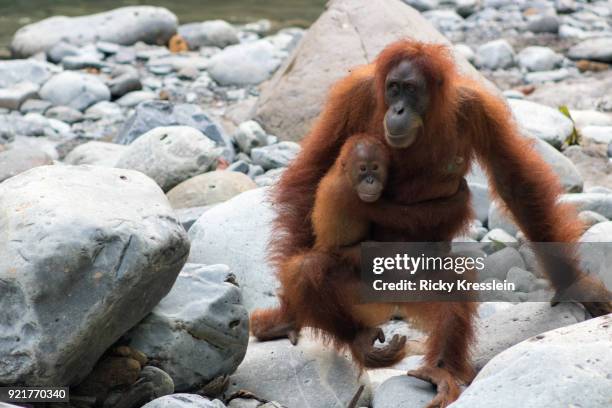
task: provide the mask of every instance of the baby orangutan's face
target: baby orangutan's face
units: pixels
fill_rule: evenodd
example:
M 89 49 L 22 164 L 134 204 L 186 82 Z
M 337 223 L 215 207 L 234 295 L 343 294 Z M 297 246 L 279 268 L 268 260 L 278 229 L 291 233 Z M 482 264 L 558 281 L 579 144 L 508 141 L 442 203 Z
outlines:
M 346 167 L 347 174 L 353 187 L 361 200 L 368 203 L 377 201 L 380 197 L 387 181 L 388 159 L 381 146 L 375 144 L 363 143 L 357 143 L 352 150 L 350 159 Z

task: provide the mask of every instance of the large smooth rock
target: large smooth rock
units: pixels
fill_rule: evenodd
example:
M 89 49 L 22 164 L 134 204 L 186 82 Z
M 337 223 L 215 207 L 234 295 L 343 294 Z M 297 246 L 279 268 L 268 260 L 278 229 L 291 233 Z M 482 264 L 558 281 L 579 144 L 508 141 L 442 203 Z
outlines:
M 571 120 L 566 117 L 556 109 L 547 106 L 524 100 L 514 99 L 509 99 L 508 103 L 516 120 L 525 136 L 536 137 L 545 141 L 559 149 L 563 143 L 571 133 L 573 129 L 573 124 Z
M 256 85 L 271 77 L 272 75 L 280 65 L 284 55 L 280 54 L 271 42 L 262 39 L 262 40 L 229 46 L 222 51 L 214 55 L 210 60 L 208 71 L 211 77 L 217 82 L 222 85 L 232 85 L 239 86 Z
M 327 9 L 310 28 L 297 47 L 274 76 L 264 87 L 255 109 L 255 119 L 269 132 L 284 140 L 299 141 L 308 131 L 321 110 L 330 87 L 334 82 L 348 74 L 350 68 L 371 62 L 384 47 L 393 41 L 404 38 L 413 38 L 424 41 L 449 44 L 448 40 L 441 35 L 432 25 L 415 10 L 398 0 L 375 2 L 368 0 L 333 0 L 328 3 Z M 456 56 L 456 60 L 463 71 L 474 75 L 478 75 L 462 56 Z
M 211 20 L 199 23 L 189 23 L 178 27 L 178 33 L 187 43 L 190 49 L 198 50 L 200 47 L 209 46 L 223 48 L 227 46 L 239 43 L 238 33 L 237 29 L 225 21 L 221 20 Z
M 491 316 L 477 321 L 477 332 L 476 336 L 477 342 L 474 353 L 474 362 L 478 370 L 482 368 L 489 360 L 504 350 L 532 336 L 561 327 L 584 321 L 587 317 L 585 311 L 578 305 L 571 303 L 561 303 L 552 308 L 548 302 L 528 302 L 517 304 L 497 312 Z
M 266 249 L 271 231 L 273 215 L 265 187 L 243 193 L 224 203 L 216 206 L 203 214 L 189 230 L 190 239 L 192 243 L 189 262 L 209 264 L 227 264 L 235 275 L 242 290 L 244 304 L 248 310 L 275 305 L 277 301 L 275 291 L 278 283 L 266 258 L 267 253 Z
M 148 6 L 138 6 L 134 7 L 124 7 L 101 13 L 91 15 L 75 17 L 55 16 L 20 28 L 15 34 L 11 43 L 11 49 L 14 55 L 18 56 L 27 57 L 50 48 L 60 41 L 64 41 L 74 45 L 83 45 L 103 41 L 124 45 L 130 45 L 140 41 L 155 44 L 166 44 L 172 35 L 176 33 L 178 23 L 176 16 L 165 8 Z
M 42 99 L 47 100 L 55 105 L 59 105 L 68 106 L 81 111 L 98 102 L 110 100 L 110 91 L 104 83 L 94 75 L 77 72 L 66 71 L 55 76 L 45 83 L 39 92 Z
M 303 335 L 296 347 L 287 340 L 260 342 L 252 341 L 249 345 L 245 359 L 231 379 L 224 395 L 230 395 L 239 390 L 247 390 L 264 399 L 277 401 L 287 407 L 298 408 L 318 407 L 345 408 L 361 385 L 365 387 L 357 406 L 369 406 L 371 391 L 367 372 L 360 373 L 358 368 L 345 356 L 337 353 L 333 348 L 324 346 Z
M 0 384 L 74 385 L 85 377 L 102 354 L 124 333 L 147 315 L 169 291 L 190 252 L 188 239 L 161 190 L 151 179 L 135 171 L 88 166 L 43 166 L 29 171 L 0 184 L 0 276 L 0 308 L 3 312 L 0 329 Z
M 53 164 L 52 158 L 44 151 L 40 149 L 28 146 L 20 146 L 11 144 L 4 150 L 0 150 L 0 183 L 9 178 L 24 172 L 35 167 Z
M 0 61 L 0 88 L 7 88 L 22 82 L 29 82 L 41 85 L 45 82 L 55 73 L 59 72 L 61 69 L 54 65 L 49 63 L 30 59 L 24 59 L 22 60 L 10 60 Z
M 499 354 L 486 365 L 456 403 L 452 404 L 451 408 L 483 408 L 488 407 L 513 408 L 518 406 L 528 408 L 553 407 L 577 407 L 604 408 L 610 406 L 610 368 L 612 364 L 612 355 L 609 350 L 612 339 L 612 316 L 608 315 L 537 335 Z
M 257 186 L 251 178 L 242 173 L 224 170 L 219 171 L 214 171 L 198 175 L 185 181 L 168 191 L 167 196 L 174 209 L 195 207 L 211 205 L 225 201 L 245 191 L 253 189 Z
M 541 139 L 534 139 L 534 149 L 539 153 L 541 157 L 552 169 L 559 179 L 560 182 L 566 192 L 578 193 L 583 191 L 584 181 L 581 173 L 573 162 L 556 149 L 550 144 Z
M 124 337 L 131 347 L 141 351 L 150 359 L 155 360 L 160 368 L 171 376 L 177 391 L 194 390 L 219 376 L 227 375 L 233 373 L 244 357 L 249 339 L 248 313 L 242 304 L 241 291 L 233 282 L 233 275 L 226 265 L 207 265 L 186 264 L 169 293 L 140 324 L 128 332 Z
M 158 398 L 144 405 L 142 408 L 226 408 L 226 405 L 216 399 L 212 401 L 206 398 L 196 394 L 192 394 L 178 393 Z
M 175 105 L 166 101 L 147 101 L 138 105 L 135 109 L 134 113 L 126 122 L 115 138 L 116 142 L 122 144 L 129 144 L 142 135 L 154 128 L 164 126 L 189 126 L 197 129 L 216 143 L 223 146 L 231 146 L 231 141 L 220 126 L 209 117 L 199 106 L 190 104 L 179 104 Z
M 64 162 L 68 164 L 77 165 L 87 164 L 92 165 L 110 167 L 116 167 L 116 165 L 123 152 L 127 149 L 128 146 L 111 143 L 95 141 L 91 141 L 78 146 L 75 148 L 65 157 Z
M 137 170 L 147 175 L 156 181 L 164 191 L 168 191 L 180 183 L 192 177 L 206 172 L 214 166 L 221 155 L 221 148 L 215 147 L 215 143 L 196 128 L 185 126 L 172 126 L 168 127 L 158 127 L 149 131 L 130 144 L 122 153 L 115 167 Z
M 297 156 L 300 151 L 300 145 L 294 142 L 285 141 L 279 143 L 261 147 L 253 148 L 251 152 L 251 156 L 254 164 L 259 165 L 266 170 L 282 167 L 287 167 L 293 159 Z
M 612 37 L 605 37 L 599 38 L 588 39 L 571 47 L 568 52 L 568 57 L 574 59 L 584 59 L 612 63 Z

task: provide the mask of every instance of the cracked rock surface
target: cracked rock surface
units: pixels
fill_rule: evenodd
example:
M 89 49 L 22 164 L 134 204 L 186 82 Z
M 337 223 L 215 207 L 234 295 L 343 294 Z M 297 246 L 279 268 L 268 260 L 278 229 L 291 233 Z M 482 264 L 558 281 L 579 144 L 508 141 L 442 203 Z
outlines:
M 41 166 L 13 177 L 0 185 L 0 308 L 0 383 L 32 385 L 74 385 L 86 376 L 100 356 L 125 332 L 148 314 L 169 291 L 188 255 L 189 245 L 186 232 L 175 217 L 164 194 L 154 181 L 140 173 L 128 170 L 85 166 Z

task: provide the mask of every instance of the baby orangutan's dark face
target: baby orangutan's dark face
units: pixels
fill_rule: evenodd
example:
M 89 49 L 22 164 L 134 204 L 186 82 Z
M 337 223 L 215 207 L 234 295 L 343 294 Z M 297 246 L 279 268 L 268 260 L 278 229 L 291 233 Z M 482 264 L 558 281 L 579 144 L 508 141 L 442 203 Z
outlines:
M 385 152 L 382 147 L 376 144 L 362 142 L 356 144 L 352 150 L 350 159 L 346 167 L 347 174 L 353 187 L 361 200 L 365 202 L 375 202 L 380 198 L 387 180 L 389 160 Z

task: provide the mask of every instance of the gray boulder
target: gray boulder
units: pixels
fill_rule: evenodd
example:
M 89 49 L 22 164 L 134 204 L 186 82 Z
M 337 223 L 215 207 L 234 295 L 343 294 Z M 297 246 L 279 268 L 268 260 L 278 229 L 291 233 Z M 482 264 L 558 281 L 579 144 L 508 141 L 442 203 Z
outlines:
M 61 69 L 49 63 L 31 59 L 25 59 L 21 60 L 10 60 L 0 61 L 0 88 L 7 88 L 22 82 L 29 82 L 41 85 L 45 82 L 55 73 L 59 72 Z
M 126 108 L 131 108 L 143 102 L 157 99 L 157 94 L 149 91 L 133 91 L 124 95 L 120 98 L 115 101 L 119 106 Z
M 470 182 L 469 186 L 472 197 L 472 204 L 474 208 L 476 214 L 476 218 L 483 223 L 487 220 L 490 206 L 491 206 L 491 199 L 489 191 L 487 185 L 474 182 Z
M 259 342 L 252 341 L 249 345 L 245 359 L 236 372 L 231 377 L 225 395 L 230 395 L 239 390 L 247 390 L 266 400 L 274 400 L 288 407 L 295 408 L 317 407 L 340 408 L 346 407 L 361 384 L 365 387 L 357 406 L 369 406 L 371 395 L 368 373 L 359 373 L 358 368 L 346 357 L 330 347 L 326 347 L 303 336 L 296 347 L 286 340 Z
M 127 148 L 127 146 L 104 142 L 92 141 L 80 145 L 75 148 L 63 159 L 66 164 L 77 165 L 83 165 L 85 164 L 108 167 L 115 167 L 121 155 Z
M 556 109 L 543 105 L 529 101 L 516 99 L 509 99 L 508 103 L 516 120 L 525 136 L 537 137 L 547 142 L 556 148 L 560 148 L 562 144 L 572 132 L 573 128 L 573 122 Z
M 216 399 L 212 401 L 199 395 L 195 394 L 178 393 L 158 398 L 144 405 L 142 408 L 226 408 L 226 405 Z
M 610 407 L 610 368 L 612 364 L 612 357 L 609 346 L 612 339 L 612 318 L 608 315 L 577 324 L 536 335 L 498 355 L 486 365 L 456 403 L 452 404 L 452 408 L 482 408 L 486 407 L 513 408 L 518 406 L 528 408 L 567 406 L 599 408 Z
M 140 324 L 128 332 L 124 337 L 130 346 L 143 352 L 148 358 L 156 361 L 159 367 L 172 377 L 177 391 L 193 390 L 209 382 L 217 377 L 233 373 L 244 357 L 249 339 L 248 313 L 242 304 L 240 288 L 235 285 L 233 275 L 226 265 L 207 265 L 186 264 L 169 293 Z
M 185 261 L 189 251 L 188 239 L 161 190 L 151 179 L 135 171 L 86 166 L 43 166 L 29 171 L 0 184 L 0 220 L 1 236 L 11 236 L 12 240 L 0 247 L 0 307 L 4 315 L 0 329 L 3 340 L 0 347 L 0 384 L 74 385 L 85 377 L 102 354 L 124 333 L 147 315 L 168 292 Z
M 583 191 L 584 181 L 582 175 L 576 166 L 571 160 L 556 149 L 551 144 L 539 139 L 534 139 L 534 149 L 539 153 L 541 157 L 552 169 L 559 179 L 560 182 L 566 192 L 577 193 Z
M 149 131 L 130 144 L 122 153 L 115 167 L 137 170 L 147 175 L 156 181 L 164 191 L 168 191 L 180 183 L 194 176 L 207 172 L 211 167 L 215 166 L 222 152 L 220 148 L 215 147 L 215 143 L 197 129 L 186 126 L 171 126 L 167 127 L 158 127 Z
M 275 291 L 278 282 L 267 260 L 267 246 L 270 234 L 273 214 L 267 195 L 267 189 L 260 188 L 243 193 L 224 203 L 216 206 L 203 214 L 189 230 L 189 234 L 192 244 L 189 262 L 208 264 L 227 264 L 235 275 L 242 290 L 244 304 L 250 312 L 256 308 L 272 306 L 277 303 Z
M 293 159 L 297 156 L 300 151 L 300 145 L 294 142 L 284 141 L 277 144 L 261 147 L 251 149 L 251 156 L 254 164 L 259 165 L 266 170 L 275 169 L 281 167 L 287 167 Z
M 126 122 L 114 140 L 121 144 L 129 144 L 142 135 L 154 128 L 164 126 L 189 126 L 197 129 L 217 144 L 226 147 L 231 146 L 231 141 L 220 126 L 211 119 L 199 106 L 190 104 L 179 104 L 175 105 L 166 101 L 147 101 L 138 105 L 135 109 L 134 113 Z
M 333 83 L 347 74 L 349 69 L 372 61 L 383 48 L 391 42 L 404 38 L 412 38 L 423 41 L 450 44 L 423 16 L 415 10 L 398 0 L 389 0 L 382 2 L 375 2 L 368 0 L 332 0 L 327 5 L 327 9 L 310 28 L 292 54 L 269 82 L 264 85 L 255 109 L 255 118 L 267 132 L 279 136 L 280 139 L 296 141 L 305 136 L 321 110 L 330 87 Z M 479 74 L 461 56 L 457 56 L 457 61 L 461 70 L 475 76 Z
M 211 205 L 225 201 L 245 191 L 255 188 L 256 184 L 246 174 L 230 171 L 222 170 L 201 174 L 184 181 L 173 188 L 167 193 L 168 198 L 173 208 L 177 209 Z
M 238 30 L 224 20 L 211 20 L 206 22 L 185 24 L 178 27 L 178 34 L 182 36 L 187 43 L 190 49 L 195 50 L 205 46 L 209 46 L 223 48 L 227 46 L 239 43 Z
M 599 61 L 608 63 L 612 63 L 612 37 L 604 37 L 598 38 L 588 39 L 575 45 L 568 50 L 568 57 L 574 59 L 583 59 Z
M 40 95 L 42 99 L 47 100 L 55 105 L 59 105 L 68 106 L 81 111 L 98 102 L 110 100 L 110 92 L 106 85 L 94 75 L 77 72 L 66 71 L 56 75 L 44 84 L 40 91 Z
M 579 306 L 572 303 L 561 303 L 552 308 L 549 302 L 529 302 L 517 304 L 497 312 L 491 316 L 477 321 L 477 332 L 476 336 L 477 342 L 474 353 L 474 362 L 477 369 L 481 369 L 492 358 L 504 350 L 528 338 L 544 332 L 584 321 L 587 313 Z
M 11 43 L 11 49 L 14 55 L 18 56 L 27 57 L 49 49 L 62 40 L 74 45 L 82 45 L 104 41 L 124 45 L 130 45 L 140 41 L 155 44 L 166 44 L 172 35 L 176 33 L 177 25 L 177 17 L 165 8 L 148 6 L 136 6 L 119 8 L 109 11 L 91 15 L 75 17 L 55 16 L 20 28 L 15 34 Z
M 58 120 L 66 123 L 70 124 L 83 120 L 83 114 L 79 111 L 73 108 L 65 106 L 54 106 L 45 111 L 45 117 Z
M 506 40 L 501 39 L 488 42 L 480 46 L 476 51 L 475 63 L 478 67 L 492 70 L 509 68 L 513 66 L 515 57 L 514 51 L 511 45 Z
M 519 228 L 514 221 L 510 218 L 510 214 L 500 206 L 500 204 L 494 201 L 489 208 L 488 221 L 488 227 L 490 230 L 497 229 L 501 229 L 513 236 L 515 236 L 519 230 Z
M 211 77 L 217 82 L 222 85 L 234 85 L 239 86 L 256 85 L 271 77 L 280 65 L 284 55 L 280 54 L 271 42 L 262 39 L 257 41 L 234 45 L 227 47 L 222 51 L 214 55 L 210 60 L 208 71 Z

